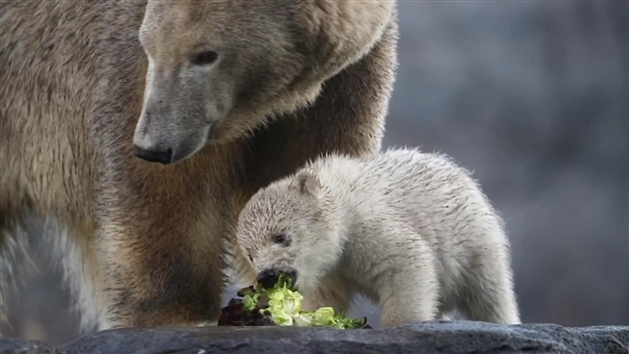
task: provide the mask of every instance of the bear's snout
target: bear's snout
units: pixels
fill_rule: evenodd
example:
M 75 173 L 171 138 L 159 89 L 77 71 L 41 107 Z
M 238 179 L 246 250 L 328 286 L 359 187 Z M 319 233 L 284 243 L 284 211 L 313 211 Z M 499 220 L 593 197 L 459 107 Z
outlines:
M 144 149 L 134 144 L 134 155 L 140 158 L 149 162 L 157 162 L 165 165 L 171 163 L 173 155 L 172 153 L 172 149 L 168 149 L 164 151 L 150 150 Z

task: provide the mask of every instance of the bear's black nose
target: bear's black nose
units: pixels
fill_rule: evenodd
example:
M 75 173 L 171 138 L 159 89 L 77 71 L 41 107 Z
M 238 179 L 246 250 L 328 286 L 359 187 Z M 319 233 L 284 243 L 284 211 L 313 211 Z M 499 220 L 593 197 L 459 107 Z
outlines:
M 275 271 L 272 269 L 266 269 L 257 274 L 257 282 L 261 284 L 264 288 L 269 289 L 273 287 L 277 282 L 279 279 L 279 273 Z
M 168 164 L 172 162 L 172 149 L 168 149 L 164 151 L 151 150 L 147 150 L 143 149 L 136 145 L 134 145 L 134 154 L 138 157 L 146 161 L 151 162 L 157 162 L 163 164 Z

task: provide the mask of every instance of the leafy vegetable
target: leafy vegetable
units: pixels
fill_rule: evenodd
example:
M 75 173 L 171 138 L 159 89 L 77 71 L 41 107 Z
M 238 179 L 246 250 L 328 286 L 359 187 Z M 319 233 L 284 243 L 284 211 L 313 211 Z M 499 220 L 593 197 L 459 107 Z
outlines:
M 365 328 L 366 324 L 366 318 L 356 319 L 345 318 L 343 313 L 335 314 L 333 309 L 330 307 L 323 307 L 313 312 L 301 312 L 298 316 L 293 319 L 296 326 L 327 327 L 342 329 L 352 329 Z
M 291 289 L 290 278 L 281 275 L 278 281 L 272 289 L 265 289 L 259 284 L 255 287 L 251 286 L 240 290 L 237 295 L 243 299 L 232 299 L 227 306 L 222 309 L 218 325 L 223 326 L 266 326 L 270 325 L 312 327 L 326 327 L 342 329 L 372 328 L 366 324 L 367 318 L 355 319 L 346 318 L 343 313 L 335 314 L 331 307 L 323 307 L 313 312 L 302 311 L 300 306 L 304 296 Z

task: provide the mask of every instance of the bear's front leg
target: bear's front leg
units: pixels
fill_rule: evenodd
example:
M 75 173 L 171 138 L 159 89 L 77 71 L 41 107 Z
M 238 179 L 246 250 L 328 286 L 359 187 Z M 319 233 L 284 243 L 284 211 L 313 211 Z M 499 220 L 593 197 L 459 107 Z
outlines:
M 191 325 L 217 319 L 220 310 L 223 281 L 221 255 L 218 247 L 211 244 L 217 230 L 203 230 L 200 226 L 186 225 L 182 220 L 181 225 L 174 225 L 174 216 L 163 218 L 147 218 L 143 222 L 136 220 L 134 225 L 121 220 L 105 220 L 101 230 L 102 240 L 100 250 L 105 259 L 105 273 L 109 287 L 105 289 L 110 300 L 106 315 L 112 327 Z
M 110 323 L 112 327 L 194 325 L 216 321 L 220 313 L 224 276 L 223 238 L 232 232 L 235 219 L 231 205 L 229 179 L 215 164 L 226 166 L 231 162 L 222 160 L 230 155 L 228 150 L 219 154 L 209 149 L 189 160 L 169 166 L 148 163 L 132 156 L 117 169 L 110 169 L 98 202 L 99 228 L 98 248 L 104 268 L 108 304 L 103 323 Z

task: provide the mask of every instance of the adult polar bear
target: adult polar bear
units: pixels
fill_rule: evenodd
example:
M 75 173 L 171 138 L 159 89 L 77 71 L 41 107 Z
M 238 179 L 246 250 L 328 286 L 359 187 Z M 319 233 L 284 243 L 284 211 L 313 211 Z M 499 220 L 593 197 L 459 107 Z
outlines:
M 0 117 L 0 243 L 3 289 L 10 281 L 16 255 L 25 247 L 24 222 L 33 214 L 44 219 L 53 231 L 54 250 L 62 262 L 78 298 L 85 329 L 96 323 L 100 329 L 133 326 L 189 325 L 217 319 L 224 282 L 222 238 L 233 234 L 237 215 L 250 196 L 262 186 L 289 174 L 319 154 L 334 151 L 360 156 L 379 150 L 396 64 L 397 27 L 394 1 L 275 0 L 151 1 L 76 1 L 54 0 L 0 2 L 0 69 L 2 73 Z

